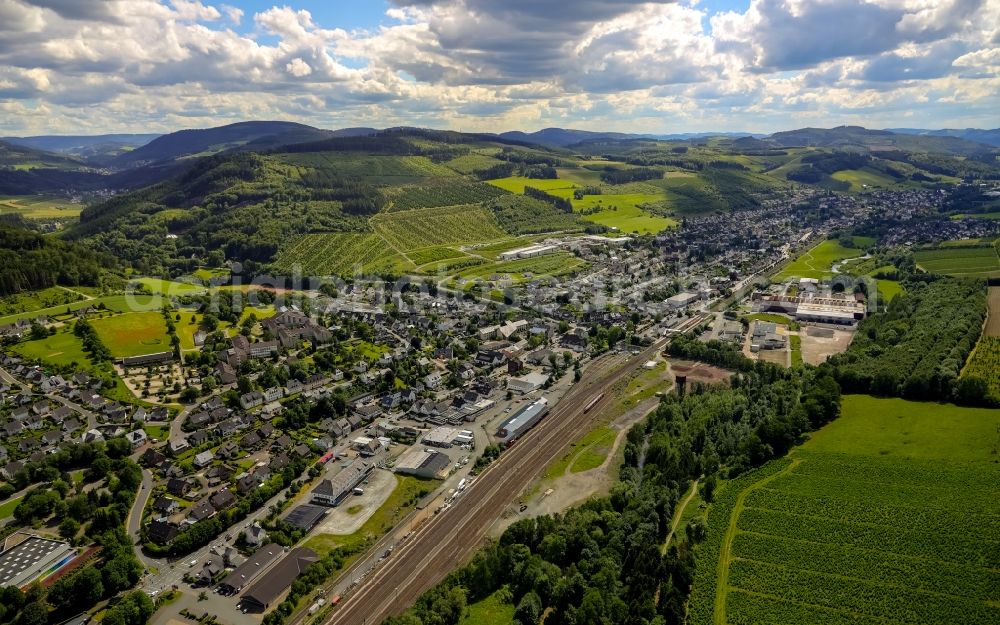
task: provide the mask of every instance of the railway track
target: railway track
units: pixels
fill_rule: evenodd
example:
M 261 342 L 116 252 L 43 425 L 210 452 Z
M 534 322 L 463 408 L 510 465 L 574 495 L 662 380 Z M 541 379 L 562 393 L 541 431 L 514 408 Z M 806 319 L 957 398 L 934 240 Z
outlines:
M 574 387 L 536 427 L 506 451 L 464 491 L 452 505 L 427 521 L 355 590 L 343 599 L 339 606 L 327 619 L 324 625 L 374 625 L 408 607 L 423 593 L 464 562 L 479 548 L 481 539 L 510 503 L 562 450 L 567 442 L 578 437 L 612 399 L 610 389 L 659 352 L 669 340 L 661 339 L 631 359 L 613 356 L 594 363 L 588 372 L 589 381 Z M 685 331 L 701 322 L 702 316 L 695 316 L 681 327 Z

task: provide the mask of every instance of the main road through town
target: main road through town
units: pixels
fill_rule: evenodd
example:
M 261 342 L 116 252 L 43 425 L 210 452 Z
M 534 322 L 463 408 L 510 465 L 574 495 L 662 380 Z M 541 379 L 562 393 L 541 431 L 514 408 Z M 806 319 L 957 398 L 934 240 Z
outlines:
M 614 385 L 626 378 L 664 347 L 666 340 L 660 339 L 641 353 L 630 358 L 624 355 L 603 359 L 588 369 L 583 382 L 576 384 L 537 426 L 509 449 L 471 484 L 449 507 L 426 522 L 355 590 L 347 595 L 326 621 L 326 625 L 377 625 L 387 617 L 401 612 L 421 595 L 471 556 L 490 527 L 517 496 L 548 464 L 555 460 L 566 444 L 584 433 L 601 409 L 613 400 L 611 390 Z M 699 324 L 703 317 L 697 315 L 677 330 L 684 331 Z

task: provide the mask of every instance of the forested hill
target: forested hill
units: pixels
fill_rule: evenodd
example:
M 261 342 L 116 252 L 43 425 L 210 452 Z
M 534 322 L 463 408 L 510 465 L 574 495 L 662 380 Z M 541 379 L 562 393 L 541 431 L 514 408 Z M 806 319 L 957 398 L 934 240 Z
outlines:
M 237 148 L 262 150 L 279 146 L 318 140 L 334 136 L 333 132 L 291 122 L 265 121 L 255 121 L 237 123 L 214 128 L 183 130 L 161 136 L 134 150 L 121 154 L 112 161 L 112 165 L 118 168 L 126 168 L 145 163 L 157 163 L 195 155 L 211 154 Z
M 310 233 L 373 233 L 371 218 L 381 212 L 451 206 L 477 206 L 509 192 L 479 180 L 516 174 L 542 176 L 563 162 L 564 154 L 483 135 L 411 129 L 390 129 L 370 136 L 364 128 L 354 133 L 260 151 L 236 151 L 195 159 L 181 174 L 144 189 L 120 195 L 83 210 L 79 223 L 67 229 L 65 236 L 117 256 L 143 272 L 156 275 L 191 270 L 199 264 L 219 265 L 226 259 L 241 260 L 250 272 L 272 262 L 279 249 Z M 538 229 L 521 225 L 523 232 L 588 227 L 581 219 L 540 202 L 531 204 Z M 506 204 L 494 207 L 499 219 L 520 220 L 524 211 Z
M 78 244 L 70 243 L 5 224 L 0 224 L 0 297 L 23 291 L 46 288 L 57 285 L 73 286 L 98 284 L 103 273 L 116 265 L 114 259 Z

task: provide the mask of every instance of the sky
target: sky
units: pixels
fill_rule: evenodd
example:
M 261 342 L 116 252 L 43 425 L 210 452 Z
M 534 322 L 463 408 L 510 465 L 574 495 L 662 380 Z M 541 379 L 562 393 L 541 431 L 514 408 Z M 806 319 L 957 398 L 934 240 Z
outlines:
M 683 0 L 643 2 L 628 0 L 239 0 L 0 0 L 0 135 L 155 133 L 249 120 L 282 119 L 327 128 L 406 125 L 492 132 L 558 127 L 650 133 L 722 131 L 767 132 L 809 126 L 861 125 L 872 128 L 902 127 L 929 128 L 1000 127 L 1000 0 Z

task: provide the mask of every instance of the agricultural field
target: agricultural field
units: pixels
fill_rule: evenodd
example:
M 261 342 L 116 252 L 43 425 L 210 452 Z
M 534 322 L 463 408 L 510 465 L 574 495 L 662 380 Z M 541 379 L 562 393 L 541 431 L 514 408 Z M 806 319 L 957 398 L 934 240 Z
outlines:
M 709 512 L 708 540 L 699 547 L 699 562 L 688 618 L 691 625 L 737 623 L 761 625 L 797 623 L 868 624 L 997 623 L 1000 616 L 1000 499 L 995 495 L 1000 473 L 995 457 L 1000 449 L 1000 411 L 856 395 L 843 397 L 842 416 L 822 429 L 791 454 L 722 485 Z
M 555 277 L 572 273 L 580 270 L 588 266 L 585 261 L 568 252 L 561 252 L 542 256 L 480 265 L 460 271 L 456 276 L 462 278 L 488 280 L 492 275 L 504 276 L 508 277 L 512 283 L 519 283 L 546 277 Z
M 962 377 L 976 377 L 984 381 L 987 386 L 987 394 L 1000 404 L 1000 336 L 983 336 L 979 340 L 962 373 Z
M 9 214 L 17 214 L 27 219 L 76 219 L 84 207 L 81 203 L 74 203 L 62 198 L 43 196 L 9 196 L 0 198 L 0 215 Z
M 804 253 L 787 265 L 784 269 L 774 276 L 774 281 L 784 281 L 795 277 L 804 278 L 826 279 L 833 275 L 831 268 L 834 263 L 841 260 L 862 255 L 864 248 L 874 243 L 872 239 L 864 237 L 853 237 L 857 248 L 848 248 L 843 246 L 836 239 L 828 239 L 821 242 Z
M 461 251 L 454 248 L 439 246 L 437 247 L 430 247 L 414 250 L 407 253 L 407 256 L 419 267 L 438 261 L 461 258 L 468 258 L 468 255 Z
M 572 197 L 572 190 L 578 186 L 570 181 L 559 179 L 535 179 L 518 176 L 513 176 L 509 177 L 485 181 L 491 184 L 512 193 L 523 194 L 526 186 L 531 187 L 557 195 L 564 197 Z M 562 194 L 553 192 L 557 190 L 563 190 Z
M 279 161 L 294 166 L 335 171 L 339 176 L 362 178 L 374 183 L 395 184 L 402 184 L 419 181 L 425 178 L 458 177 L 457 173 L 446 166 L 437 164 L 424 156 L 399 156 L 361 155 L 354 153 L 327 152 L 301 153 L 281 154 L 274 157 Z
M 887 188 L 900 186 L 900 181 L 886 174 L 873 169 L 861 169 L 841 170 L 834 173 L 830 176 L 832 179 L 849 184 L 848 192 L 859 192 L 873 188 Z
M 90 322 L 101 339 L 115 358 L 134 356 L 157 352 L 167 351 L 171 349 L 165 321 L 161 312 L 151 311 L 119 314 L 91 320 Z
M 425 208 L 471 204 L 487 201 L 506 194 L 504 190 L 492 185 L 480 182 L 464 181 L 459 181 L 449 178 L 423 184 L 402 187 L 393 190 L 391 211 L 401 211 Z
M 389 245 L 402 252 L 430 246 L 450 245 L 488 241 L 508 238 L 507 233 L 500 229 L 493 214 L 483 207 L 475 205 L 464 205 L 379 214 L 373 217 L 371 222 L 377 234 L 382 236 Z
M 663 193 L 629 193 L 612 195 L 588 195 L 579 200 L 573 200 L 574 209 L 583 214 L 584 219 L 606 226 L 614 231 L 625 233 L 654 234 L 679 224 L 676 220 L 651 214 L 639 207 L 650 204 L 664 204 L 667 196 Z
M 930 273 L 944 274 L 959 277 L 983 277 L 1000 276 L 1000 257 L 995 246 L 971 247 L 941 247 L 934 249 L 914 251 L 914 259 L 919 267 Z
M 338 275 L 350 275 L 358 271 L 366 272 L 393 260 L 395 253 L 380 235 L 369 233 L 327 233 L 305 235 L 292 245 L 280 252 L 274 263 L 276 270 L 289 273 L 297 268 L 305 276 Z

